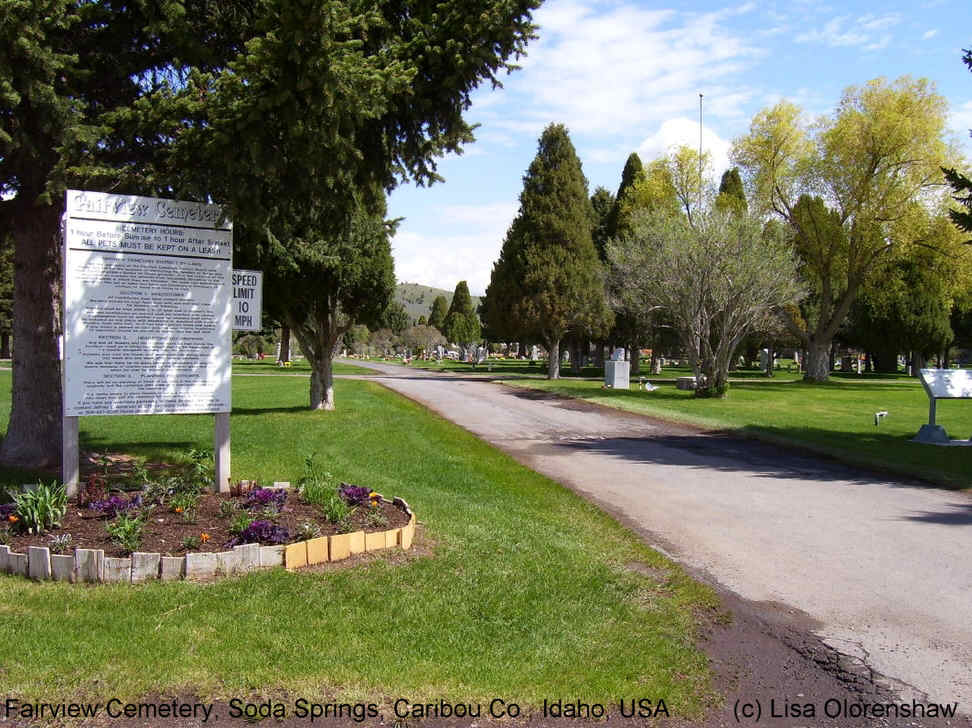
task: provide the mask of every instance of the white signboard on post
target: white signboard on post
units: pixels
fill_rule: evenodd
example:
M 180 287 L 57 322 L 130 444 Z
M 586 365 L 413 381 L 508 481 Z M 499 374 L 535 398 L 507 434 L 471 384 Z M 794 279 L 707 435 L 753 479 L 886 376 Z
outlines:
M 232 275 L 233 297 L 233 329 L 245 331 L 262 331 L 262 271 L 235 269 Z
M 223 413 L 231 410 L 232 228 L 218 207 L 196 203 L 69 190 L 65 226 L 64 299 L 65 416 L 152 414 Z

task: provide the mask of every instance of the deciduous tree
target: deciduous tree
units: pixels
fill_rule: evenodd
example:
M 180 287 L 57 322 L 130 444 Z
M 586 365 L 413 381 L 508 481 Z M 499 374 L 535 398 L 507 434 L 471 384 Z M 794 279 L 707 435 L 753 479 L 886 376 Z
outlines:
M 801 261 L 801 271 L 817 307 L 814 317 L 802 321 L 792 315 L 787 316 L 789 327 L 801 340 L 808 353 L 807 380 L 826 381 L 832 340 L 861 288 L 878 265 L 912 245 L 923 244 L 920 222 L 942 182 L 941 168 L 949 152 L 945 140 L 947 106 L 928 81 L 904 77 L 891 84 L 880 79 L 846 90 L 834 113 L 810 127 L 801 121 L 799 109 L 786 101 L 756 115 L 747 135 L 735 141 L 732 156 L 746 174 L 753 194 L 749 200 L 760 209 L 774 211 L 791 224 Z
M 782 236 L 765 234 L 762 222 L 757 216 L 720 211 L 695 209 L 693 218 L 662 212 L 635 213 L 630 233 L 612 241 L 607 248 L 612 275 L 628 309 L 647 311 L 661 308 L 672 322 L 700 384 L 696 394 L 723 396 L 726 392 L 729 360 L 742 339 L 771 311 L 797 299 L 796 265 L 791 250 Z

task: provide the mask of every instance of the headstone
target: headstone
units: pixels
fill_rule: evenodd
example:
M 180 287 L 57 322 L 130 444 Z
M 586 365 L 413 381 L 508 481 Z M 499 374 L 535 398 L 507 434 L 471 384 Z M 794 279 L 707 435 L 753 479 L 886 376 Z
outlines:
M 616 389 L 629 389 L 630 385 L 630 362 L 612 359 L 612 360 L 605 362 L 604 373 L 604 382 L 606 386 Z
M 660 357 L 655 360 L 653 370 L 653 374 L 658 375 L 662 374 L 662 369 L 664 365 L 664 358 Z
M 612 353 L 610 360 L 613 361 L 625 361 L 625 349 L 622 347 L 617 347 Z
M 30 578 L 36 580 L 50 580 L 51 576 L 51 571 L 50 552 L 48 547 L 28 546 L 28 566 Z
M 0 574 L 8 573 L 8 556 L 10 551 L 9 546 L 5 545 L 0 545 Z
M 530 360 L 537 360 L 540 358 L 539 353 L 539 347 L 536 345 L 532 345 L 530 349 Z
M 764 348 L 759 351 L 759 363 L 761 371 L 769 371 L 769 350 L 766 348 Z

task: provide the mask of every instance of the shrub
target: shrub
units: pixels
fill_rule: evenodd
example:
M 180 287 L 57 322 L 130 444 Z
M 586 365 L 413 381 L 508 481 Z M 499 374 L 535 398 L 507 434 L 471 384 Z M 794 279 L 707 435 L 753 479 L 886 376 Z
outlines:
M 60 525 L 60 521 L 64 516 L 67 506 L 67 497 L 64 486 L 52 481 L 50 485 L 39 483 L 32 489 L 17 493 L 10 493 L 16 507 L 15 514 L 21 529 L 25 529 L 30 533 L 41 533 L 46 529 Z

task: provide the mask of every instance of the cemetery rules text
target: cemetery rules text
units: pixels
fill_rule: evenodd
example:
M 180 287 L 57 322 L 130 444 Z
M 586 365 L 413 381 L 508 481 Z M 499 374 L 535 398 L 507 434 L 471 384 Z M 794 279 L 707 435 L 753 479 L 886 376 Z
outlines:
M 172 200 L 69 190 L 66 202 L 64 260 L 64 415 L 69 417 L 99 415 L 225 413 L 231 410 L 232 244 L 232 228 L 217 206 Z

